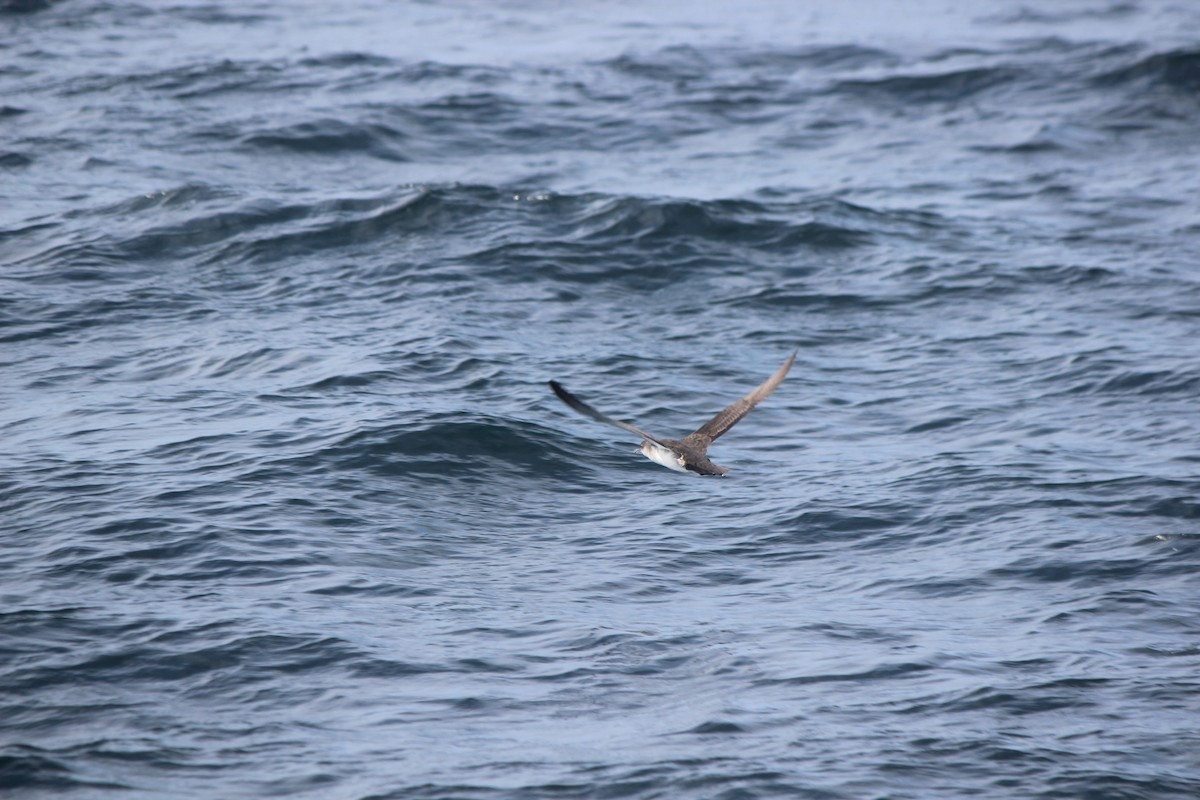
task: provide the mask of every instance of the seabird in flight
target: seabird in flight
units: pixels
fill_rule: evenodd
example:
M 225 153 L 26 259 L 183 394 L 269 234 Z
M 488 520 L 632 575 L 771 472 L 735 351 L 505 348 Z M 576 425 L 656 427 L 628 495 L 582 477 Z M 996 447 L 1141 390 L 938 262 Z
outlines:
M 716 465 L 707 458 L 707 450 L 715 440 L 725 433 L 775 390 L 787 375 L 799 350 L 793 352 L 777 371 L 759 386 L 720 412 L 694 432 L 679 440 L 668 439 L 651 435 L 631 424 L 614 419 L 598 411 L 568 391 L 556 381 L 549 381 L 549 385 L 559 398 L 574 410 L 598 421 L 613 425 L 642 437 L 641 452 L 652 461 L 674 470 L 702 475 L 722 475 L 728 472 L 728 468 Z

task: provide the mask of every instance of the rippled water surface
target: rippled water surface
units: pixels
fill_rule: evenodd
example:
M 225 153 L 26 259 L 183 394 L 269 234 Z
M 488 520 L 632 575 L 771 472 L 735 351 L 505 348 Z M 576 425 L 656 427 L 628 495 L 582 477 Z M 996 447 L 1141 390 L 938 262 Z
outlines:
M 1187 798 L 1200 793 L 1200 233 L 1200 6 L 1167 1 L 752 3 L 349 2 L 148 3 L 8 0 L 0 11 L 0 784 L 16 797 L 613 798 Z M 545 385 L 556 378 L 603 410 L 667 437 L 680 437 L 762 380 L 797 346 L 797 364 L 779 390 L 711 450 L 724 479 L 670 472 L 638 455 L 636 438 L 573 413 Z

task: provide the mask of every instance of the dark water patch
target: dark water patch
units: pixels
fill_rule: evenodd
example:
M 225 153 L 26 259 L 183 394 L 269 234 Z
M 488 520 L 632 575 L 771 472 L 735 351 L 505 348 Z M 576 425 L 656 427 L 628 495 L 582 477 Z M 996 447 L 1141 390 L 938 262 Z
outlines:
M 1110 798 L 1118 800 L 1140 800 L 1144 798 L 1191 798 L 1200 790 L 1200 780 L 1187 774 L 1174 775 L 1135 776 L 1108 768 L 1101 768 L 1095 771 L 1067 770 L 1062 774 L 1048 779 L 1050 796 L 1068 796 Z
M 230 356 L 216 357 L 200 367 L 203 372 L 214 378 L 225 378 L 241 375 L 263 376 L 278 373 L 292 371 L 296 366 L 294 354 L 290 351 L 282 351 L 268 347 L 260 347 Z
M 39 787 L 64 789 L 76 786 L 76 781 L 69 777 L 71 771 L 67 765 L 42 755 L 28 753 L 20 755 L 6 754 L 0 756 L 0 787 L 11 790 Z
M 124 80 L 130 84 L 165 93 L 179 100 L 211 99 L 227 94 L 263 94 L 288 89 L 316 88 L 316 83 L 309 81 L 299 81 L 292 77 L 295 73 L 284 65 L 257 61 L 226 60 L 191 64 L 159 72 L 125 76 Z M 109 88 L 118 89 L 119 84 Z
M 235 201 L 228 193 L 201 186 L 184 186 L 174 190 L 136 198 L 88 213 L 120 219 L 122 228 L 129 229 L 131 217 L 146 217 L 146 224 L 124 237 L 111 236 L 105 241 L 78 245 L 54 246 L 26 259 L 27 265 L 72 263 L 75 270 L 88 261 L 88 252 L 97 254 L 92 258 L 120 274 L 126 264 L 150 261 L 176 261 L 195 257 L 198 252 L 212 252 L 214 245 L 225 244 L 211 260 L 215 263 L 236 263 L 249 257 L 272 261 L 289 258 L 304 250 L 344 247 L 372 240 L 416 216 L 419 225 L 421 191 L 403 191 L 395 195 L 362 198 L 348 197 L 321 201 L 314 204 L 288 204 L 267 200 Z M 163 224 L 160 217 L 164 213 L 187 215 L 183 220 Z
M 855 534 L 873 534 L 903 526 L 908 520 L 908 510 L 893 509 L 900 514 L 887 513 L 882 510 L 865 510 L 849 508 L 838 510 L 805 510 L 794 518 L 777 523 L 795 530 L 801 530 L 818 538 L 822 535 L 843 536 Z
M 1030 557 L 1018 559 L 1003 566 L 987 571 L 990 578 L 1020 582 L 1029 581 L 1039 583 L 1060 583 L 1081 587 L 1091 587 L 1116 582 L 1125 583 L 1154 570 L 1140 559 L 1095 559 L 1079 558 L 1069 561 Z
M 222 433 L 184 438 L 158 445 L 146 451 L 146 457 L 151 463 L 170 464 L 186 467 L 200 472 L 223 465 L 253 463 L 253 459 L 244 454 L 231 453 L 228 447 L 230 440 L 228 434 Z
M 861 79 L 843 80 L 837 84 L 838 91 L 864 99 L 885 99 L 902 103 L 925 104 L 953 104 L 976 98 L 980 94 L 1012 83 L 1023 77 L 1021 71 L 1012 68 L 992 67 L 980 67 L 929 74 L 890 75 L 870 80 Z
M 316 560 L 310 555 L 291 557 L 265 557 L 248 554 L 231 554 L 225 557 L 190 557 L 177 563 L 161 562 L 153 558 L 130 561 L 124 553 L 99 552 L 89 557 L 81 555 L 58 566 L 46 570 L 45 577 L 58 580 L 67 579 L 80 580 L 94 578 L 115 585 L 145 584 L 198 583 L 217 580 L 236 581 L 256 585 L 266 585 L 280 582 L 297 569 L 311 568 Z M 185 545 L 170 555 L 192 555 L 193 546 Z
M 1037 489 L 1040 501 L 1052 508 L 1069 508 L 1076 507 L 1094 510 L 1097 515 L 1124 517 L 1147 517 L 1159 513 L 1170 518 L 1177 511 L 1187 516 L 1191 504 L 1186 500 L 1196 492 L 1196 480 L 1190 480 L 1144 476 L 1099 478 L 1085 470 L 1060 478 L 1030 477 L 1020 483 Z
M 1103 678 L 1068 678 L 1048 682 L 1004 689 L 990 686 L 971 690 L 954 697 L 932 703 L 919 702 L 901 709 L 898 713 L 927 715 L 954 714 L 971 714 L 981 711 L 1015 717 L 1020 717 L 1055 712 L 1070 708 L 1079 709 L 1095 708 L 1102 703 L 1101 690 L 1111 688 L 1112 682 Z
M 799 246 L 851 247 L 863 243 L 862 231 L 816 222 L 805 222 L 798 225 L 786 216 L 769 210 L 763 205 L 746 201 L 719 201 L 702 203 L 667 200 L 646 200 L 635 198 L 616 198 L 576 223 L 589 231 L 582 241 L 616 240 L 652 243 L 697 238 L 728 244 L 737 244 L 768 248 L 792 249 Z M 831 216 L 846 217 L 850 207 L 839 208 L 834 202 Z
M 324 156 L 348 153 L 362 153 L 382 160 L 397 161 L 407 160 L 400 145 L 405 138 L 401 132 L 382 124 L 355 124 L 332 119 L 301 123 L 272 131 L 264 131 L 247 135 L 244 140 L 246 144 L 266 150 L 281 149 L 309 155 L 320 155 Z
M 604 62 L 606 67 L 615 71 L 636 77 L 675 85 L 707 76 L 711 68 L 707 55 L 691 46 L 680 45 L 666 47 L 649 54 L 627 54 Z
M 396 62 L 392 59 L 381 55 L 371 53 L 350 51 L 303 58 L 298 63 L 306 67 L 326 67 L 344 69 L 356 69 L 362 67 L 389 67 L 394 66 Z
M 396 374 L 391 371 L 374 370 L 361 373 L 330 376 L 290 391 L 301 394 L 327 396 L 333 392 L 356 393 L 369 389 L 387 391 L 390 384 L 396 380 Z M 460 362 L 454 369 L 457 370 L 471 367 Z
M 850 625 L 838 623 L 818 622 L 801 627 L 798 631 L 803 634 L 815 633 L 834 640 L 862 642 L 868 642 L 880 645 L 902 645 L 909 641 L 908 635 L 895 630 L 885 630 L 880 628 L 864 625 Z
M 829 70 L 848 70 L 869 67 L 894 67 L 900 63 L 899 57 L 890 51 L 856 44 L 839 44 L 835 45 L 815 45 L 784 49 L 770 48 L 747 50 L 731 50 L 726 54 L 729 60 L 741 67 L 785 71 L 808 69 Z
M 57 284 L 61 282 L 112 282 L 120 280 L 127 263 L 117 244 L 106 237 L 99 237 L 88 240 L 76 240 L 56 243 L 40 251 L 26 255 L 13 265 L 24 268 L 24 277 L 31 285 L 44 284 Z
M 1144 56 L 1132 64 L 1106 72 L 1093 79 L 1096 84 L 1103 87 L 1136 84 L 1140 88 L 1159 88 L 1181 92 L 1183 97 L 1200 90 L 1200 49 L 1177 49 Z
M 463 94 L 450 94 L 422 104 L 408 111 L 409 120 L 423 126 L 427 133 L 449 133 L 458 132 L 469 126 L 480 126 L 485 130 L 497 126 L 502 133 L 509 125 L 518 124 L 522 105 L 514 99 L 496 92 L 477 91 Z
M 1065 264 L 1023 267 L 1017 275 L 1035 286 L 1104 286 L 1118 281 L 1121 277 L 1118 272 L 1110 268 L 1075 264 Z
M 4 497 L 6 511 L 14 515 L 14 522 L 34 530 L 45 530 L 45 520 L 70 519 L 74 525 L 79 519 L 89 519 L 97 508 L 107 508 L 105 504 L 113 501 L 125 473 L 118 465 L 87 459 L 68 459 L 43 456 L 24 468 L 13 490 Z
M 88 776 L 85 771 L 73 768 L 78 759 L 74 748 L 64 751 L 55 751 L 17 743 L 0 750 L 0 789 L 13 791 L 32 792 L 43 790 L 58 792 L 67 791 L 99 791 L 118 792 L 133 789 L 131 785 Z
M 48 10 L 55 0 L 3 0 L 0 4 L 0 13 L 22 14 Z
M 56 683 L 52 678 L 62 666 L 61 661 L 91 650 L 99 635 L 109 642 L 135 642 L 164 629 L 168 623 L 152 619 L 115 619 L 110 615 L 94 608 L 73 607 L 45 609 L 25 609 L 6 613 L 1 618 L 12 640 L 0 649 L 11 666 L 12 683 L 6 690 L 28 693 Z M 63 674 L 70 673 L 70 668 L 64 668 Z
M 363 796 L 361 800 L 416 800 L 436 796 L 456 800 L 460 798 L 478 798 L 493 797 L 497 795 L 496 791 L 489 787 L 471 785 L 459 783 L 424 783 L 390 791 L 376 792 Z
M 684 733 L 699 735 L 716 735 L 723 736 L 740 734 L 747 732 L 744 727 L 733 722 L 721 720 L 714 720 L 700 724 Z
M 21 226 L 6 230 L 0 230 L 0 241 L 11 240 L 19 241 L 22 237 L 30 237 L 48 232 L 58 227 L 59 223 L 53 222 L 34 221 Z M 5 302 L 12 302 L 9 298 Z
M 534 423 L 496 418 L 465 419 L 457 415 L 453 418 L 429 420 L 418 427 L 401 423 L 374 430 L 354 433 L 322 451 L 321 459 L 333 462 L 339 470 L 362 471 L 393 477 L 405 475 L 450 478 L 471 482 L 486 482 L 494 475 L 544 475 L 551 470 L 563 477 L 580 473 L 575 460 L 560 444 L 558 435 Z
M 121 95 L 126 92 L 144 90 L 179 99 L 224 93 L 251 92 L 273 86 L 281 71 L 280 66 L 252 60 L 247 61 L 217 60 L 219 61 L 173 67 L 165 70 L 123 72 L 117 71 L 102 71 L 70 75 L 58 89 L 63 96 L 79 100 L 88 95 L 97 94 Z
M 442 342 L 438 346 L 413 352 L 387 374 L 392 380 L 407 381 L 426 381 L 445 386 L 454 386 L 464 390 L 486 390 L 504 379 L 504 370 L 491 361 L 463 355 L 469 348 L 458 350 L 454 343 Z
M 961 764 L 979 760 L 1004 764 L 1012 768 L 1023 767 L 1028 775 L 1030 771 L 1050 768 L 1060 759 L 1068 755 L 1066 751 L 1049 748 L 1020 748 L 1015 742 L 1007 745 L 998 744 L 989 738 L 970 738 L 959 740 L 932 738 L 921 738 L 910 743 L 920 762 L 949 760 L 953 763 Z M 907 762 L 898 762 L 890 766 L 899 772 L 914 766 Z
M 363 200 L 347 199 L 299 210 L 298 224 L 265 231 L 253 237 L 244 236 L 221 253 L 221 259 L 234 262 L 249 261 L 255 263 L 270 264 L 293 259 L 301 254 L 315 250 L 354 248 L 389 239 L 402 238 L 411 231 L 420 237 L 436 235 L 439 226 L 451 226 L 456 220 L 439 200 L 420 188 L 384 198 Z
M 953 416 L 945 416 L 917 424 L 908 428 L 903 432 L 906 434 L 917 434 L 940 430 L 957 426 L 971 421 L 972 417 Z
M 43 690 L 50 686 L 69 685 L 83 676 L 90 682 L 120 679 L 141 683 L 178 682 L 190 683 L 209 675 L 233 670 L 241 673 L 244 681 L 262 681 L 274 673 L 296 675 L 311 671 L 322 671 L 345 662 L 353 662 L 362 658 L 357 651 L 335 637 L 293 636 L 262 634 L 240 637 L 196 649 L 152 647 L 145 644 L 125 643 L 107 652 L 88 655 L 63 664 L 39 666 L 26 672 L 23 684 L 27 690 Z
M 169 11 L 172 16 L 177 15 L 182 20 L 195 22 L 206 25 L 222 25 L 251 27 L 260 24 L 271 24 L 279 21 L 279 16 L 267 13 L 256 13 L 246 10 L 235 10 L 207 4 L 196 7 L 183 7 L 173 8 Z
M 896 304 L 900 299 L 883 299 L 855 293 L 839 293 L 811 292 L 803 285 L 794 287 L 785 286 L 762 289 L 746 295 L 727 298 L 722 302 L 733 307 L 770 308 L 818 313 L 856 312 L 867 313 L 884 310 Z
M 397 584 L 389 584 L 371 583 L 364 580 L 358 580 L 353 582 L 326 586 L 309 590 L 313 594 L 335 597 L 353 597 L 357 596 L 406 598 L 435 596 L 439 594 L 439 590 L 431 587 L 416 587 Z
M 1171 395 L 1176 394 L 1193 395 L 1200 384 L 1200 373 L 1194 373 L 1190 370 L 1120 370 L 1121 363 L 1113 361 L 1088 361 L 1054 375 L 1049 379 L 1058 384 L 1069 378 L 1070 387 L 1062 390 L 1070 394 L 1080 394 L 1146 396 Z
M 1007 9 L 994 17 L 994 21 L 1007 25 L 1022 23 L 1055 24 L 1059 25 L 1068 24 L 1072 22 L 1109 19 L 1114 20 L 1124 20 L 1136 16 L 1138 8 L 1134 3 L 1116 2 L 1101 6 L 1083 6 L 1068 8 L 1041 9 L 1022 5 L 1018 10 Z
M 437 663 L 416 663 L 404 661 L 375 658 L 359 659 L 349 668 L 352 674 L 359 677 L 372 678 L 400 679 L 420 675 L 444 673 L 469 673 L 481 671 L 472 666 L 456 665 Z
M 1013 144 L 993 145 L 972 145 L 970 149 L 982 153 L 1005 153 L 1022 156 L 1035 156 L 1043 154 L 1085 154 L 1112 144 L 1112 136 L 1105 131 L 1074 124 L 1057 124 L 1043 126 L 1031 136 Z M 1011 199 L 1029 197 L 1057 197 L 1070 198 L 1074 193 L 1073 188 L 1066 183 L 1053 183 L 1046 185 L 1033 185 L 1025 183 L 1006 191 L 999 189 L 978 193 L 977 198 Z
M 1077 387 L 1078 390 L 1102 393 L 1130 393 L 1142 395 L 1155 395 L 1180 392 L 1191 395 L 1195 393 L 1195 389 L 1200 386 L 1200 374 L 1180 374 L 1174 371 L 1165 370 L 1146 372 L 1126 372 L 1112 377 L 1090 388 Z
M 897 591 L 925 598 L 961 598 L 988 592 L 992 587 L 987 581 L 979 579 L 940 579 L 936 577 L 925 576 L 911 581 L 877 581 L 864 589 L 887 596 Z
M 220 205 L 237 201 L 237 194 L 228 190 L 202 183 L 186 183 L 171 188 L 134 196 L 111 205 L 102 205 L 95 208 L 82 208 L 63 215 L 67 219 L 85 219 L 95 217 L 105 218 L 109 217 L 122 218 L 164 210 L 185 209 L 207 205 Z M 232 226 L 236 227 L 236 221 Z
M 1136 648 L 1131 652 L 1140 655 L 1144 655 L 1156 658 L 1183 658 L 1187 659 L 1200 657 L 1200 645 L 1195 646 L 1183 645 L 1178 647 L 1166 646 L 1152 646 Z M 1188 686 L 1189 692 L 1196 687 Z
M 70 264 L 67 278 L 84 266 L 94 265 L 109 268 L 102 272 L 89 273 L 99 280 L 126 273 L 129 264 L 140 264 L 146 260 L 160 257 L 185 258 L 192 248 L 204 248 L 262 226 L 278 225 L 307 217 L 309 210 L 296 206 L 283 206 L 269 202 L 246 204 L 241 211 L 220 210 L 193 218 L 178 224 L 161 227 L 156 219 L 160 205 L 176 205 L 169 196 L 162 203 L 159 199 L 137 198 L 99 212 L 101 216 L 127 219 L 129 215 L 147 213 L 156 218 L 151 223 L 122 239 L 109 234 L 102 239 L 68 244 L 57 244 L 25 259 L 24 263 L 30 266 L 58 267 L 53 272 L 43 270 L 41 280 L 55 282 L 63 278 L 63 265 Z M 181 207 L 187 208 L 199 193 L 184 189 Z
M 1196 495 L 1190 494 L 1185 496 L 1148 498 L 1143 501 L 1144 512 L 1148 515 L 1179 519 L 1200 519 L 1200 502 L 1195 499 Z
M 1158 620 L 1161 616 L 1158 612 L 1169 610 L 1172 604 L 1150 591 L 1134 589 L 1113 589 L 1097 595 L 1070 602 L 1070 608 L 1063 610 L 1046 609 L 1054 612 L 1046 618 L 1046 622 L 1056 624 L 1093 619 L 1110 618 L 1114 619 L 1127 615 L 1143 620 L 1140 624 L 1152 624 L 1150 620 Z
M 914 662 L 898 662 L 891 664 L 885 664 L 858 672 L 834 673 L 824 673 L 778 678 L 764 678 L 755 680 L 751 683 L 756 686 L 776 686 L 780 685 L 797 686 L 826 683 L 858 682 L 873 683 L 881 681 L 906 680 L 934 669 L 934 665 Z
M 511 70 L 487 64 L 443 62 L 430 60 L 422 60 L 414 62 L 405 62 L 397 78 L 406 83 L 415 83 L 453 80 L 476 86 L 491 86 L 503 84 L 511 75 Z
M 629 634 L 594 631 L 582 637 L 567 639 L 557 644 L 556 652 L 572 654 L 572 661 L 576 663 L 585 658 L 591 666 L 589 673 L 597 676 L 610 674 L 619 675 L 658 676 L 680 672 L 694 661 L 689 651 L 698 644 L 697 637 L 689 635 L 679 636 L 657 636 L 650 633 Z M 578 671 L 564 673 L 556 670 L 557 662 L 547 664 L 553 671 L 540 674 L 537 678 L 547 680 L 563 680 Z
M 34 163 L 34 159 L 29 155 L 23 153 L 12 151 L 7 152 L 0 152 L 0 168 L 9 169 L 17 169 L 27 167 Z
M 848 546 L 868 548 L 879 547 L 897 547 L 908 538 L 898 533 L 911 523 L 908 510 L 896 507 L 888 508 L 883 503 L 870 509 L 847 508 L 838 510 L 816 508 L 805 510 L 795 515 L 784 513 L 749 530 L 740 525 L 724 529 L 714 526 L 710 536 L 714 542 L 705 552 L 724 558 L 745 559 L 752 576 L 757 566 L 824 560 Z
M 511 239 L 522 234 L 517 227 L 496 246 L 474 256 L 507 265 L 520 258 L 540 257 L 563 265 L 554 272 L 560 277 L 604 281 L 613 273 L 579 269 L 580 256 L 597 247 L 618 247 L 607 269 L 646 272 L 645 256 L 655 253 L 672 255 L 671 261 L 678 261 L 689 253 L 707 251 L 713 265 L 726 263 L 720 254 L 738 251 L 793 253 L 800 248 L 835 249 L 857 247 L 869 242 L 869 231 L 854 226 L 854 218 L 869 211 L 834 202 L 806 207 L 774 207 L 750 201 L 691 202 L 653 198 L 582 196 L 548 196 L 538 209 L 540 222 L 549 222 L 562 232 L 558 242 Z M 629 264 L 626 255 L 640 254 L 638 261 Z
M 504 639 L 522 639 L 538 635 L 542 632 L 536 628 L 515 629 L 511 628 L 497 628 L 488 626 L 481 627 L 466 628 L 452 632 L 452 635 L 461 636 L 469 639 L 477 636 L 486 638 L 493 637 Z M 541 623 L 543 626 L 555 622 L 552 620 Z
M 606 281 L 614 274 L 642 275 L 647 258 L 671 252 L 677 260 L 684 251 L 701 252 L 701 242 L 709 240 L 717 249 L 703 258 L 714 266 L 745 259 L 741 253 L 764 252 L 788 256 L 800 248 L 829 249 L 852 248 L 865 244 L 875 232 L 892 232 L 911 223 L 836 202 L 804 208 L 775 207 L 749 202 L 686 203 L 635 198 L 547 197 L 531 204 L 501 190 L 485 187 L 430 187 L 376 197 L 348 198 L 308 205 L 250 202 L 230 211 L 224 204 L 229 198 L 204 187 L 184 187 L 158 195 L 137 198 L 98 213 L 126 218 L 167 212 L 188 214 L 187 219 L 163 225 L 155 218 L 152 224 L 123 239 L 50 246 L 24 258 L 26 267 L 72 264 L 68 271 L 43 272 L 43 279 L 108 280 L 119 275 L 129 278 L 127 263 L 188 259 L 221 243 L 220 255 L 206 260 L 234 264 L 247 259 L 272 264 L 313 250 L 363 247 L 390 238 L 405 240 L 404 248 L 431 246 L 435 237 L 462 237 L 491 227 L 489 248 L 470 254 L 471 260 L 497 263 L 497 276 L 517 281 L 528 271 L 515 268 L 532 260 L 536 268 L 567 280 Z M 604 271 L 578 269 L 578 256 L 609 241 L 634 257 L 614 259 Z M 558 240 L 527 239 L 523 232 L 548 224 L 559 230 Z M 275 281 L 267 291 L 286 299 L 297 294 L 292 281 Z M 660 273 L 656 280 L 672 280 L 674 273 Z M 208 206 L 202 214 L 188 213 L 189 209 Z M 924 227 L 929 220 L 910 221 Z
M 631 634 L 602 632 L 593 631 L 585 636 L 566 641 L 560 644 L 559 649 L 566 652 L 584 652 L 596 649 L 608 650 L 616 646 L 639 641 L 637 637 Z

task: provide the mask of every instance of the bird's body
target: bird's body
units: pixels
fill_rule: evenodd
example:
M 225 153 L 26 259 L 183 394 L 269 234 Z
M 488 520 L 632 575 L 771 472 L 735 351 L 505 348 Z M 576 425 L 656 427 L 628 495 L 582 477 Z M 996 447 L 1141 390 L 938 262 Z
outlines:
M 604 415 L 569 392 L 556 381 L 548 382 L 556 395 L 571 408 L 586 416 L 633 433 L 643 438 L 640 451 L 649 459 L 672 470 L 702 475 L 723 475 L 730 470 L 713 463 L 707 456 L 707 451 L 712 442 L 727 431 L 777 388 L 789 371 L 797 355 L 796 350 L 773 375 L 752 391 L 724 409 L 697 430 L 680 440 L 668 439 L 654 436 L 632 425 Z
M 650 440 L 643 440 L 639 450 L 650 460 L 670 469 L 682 472 L 686 472 L 685 460 L 668 446 L 664 446 Z

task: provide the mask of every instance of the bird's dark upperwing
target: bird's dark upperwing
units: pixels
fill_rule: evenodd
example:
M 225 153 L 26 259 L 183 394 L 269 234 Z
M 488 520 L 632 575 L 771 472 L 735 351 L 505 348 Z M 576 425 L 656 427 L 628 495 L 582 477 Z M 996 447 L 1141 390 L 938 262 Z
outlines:
M 695 440 L 707 439 L 709 443 L 725 433 L 759 403 L 773 392 L 785 378 L 793 364 L 798 352 L 798 348 L 771 377 L 755 389 L 720 412 L 686 439 Z
M 576 411 L 595 420 L 615 426 L 666 447 L 663 441 L 630 424 L 611 418 L 595 409 L 572 394 L 556 381 L 552 380 L 548 383 L 559 399 Z

